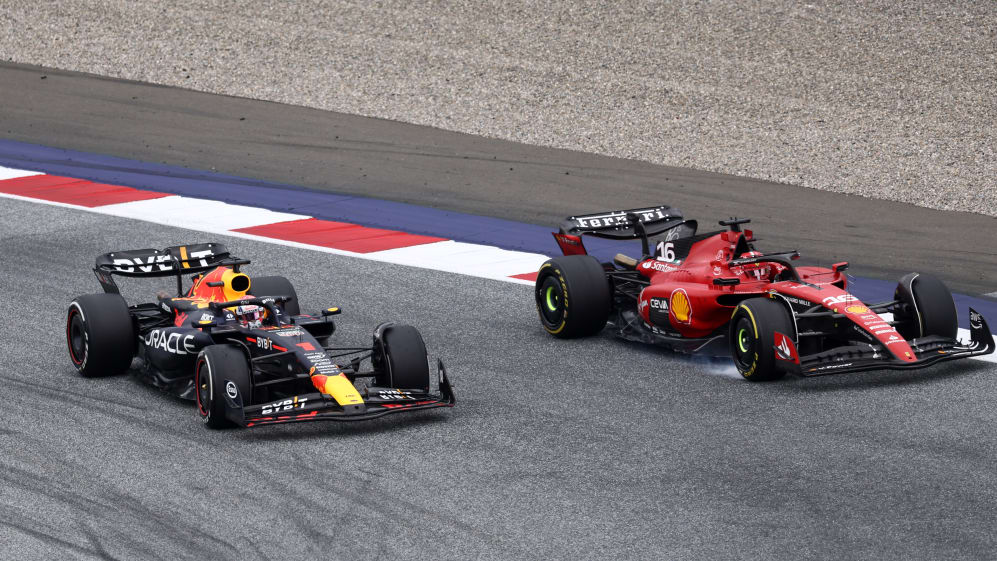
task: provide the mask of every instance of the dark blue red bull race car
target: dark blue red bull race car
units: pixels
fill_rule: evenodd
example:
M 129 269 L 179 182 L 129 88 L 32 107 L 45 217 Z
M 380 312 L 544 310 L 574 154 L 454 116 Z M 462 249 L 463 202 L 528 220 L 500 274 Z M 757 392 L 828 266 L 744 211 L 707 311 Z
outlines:
M 750 380 L 773 380 L 789 373 L 810 376 L 878 369 L 917 369 L 941 362 L 994 353 L 995 341 L 983 316 L 969 308 L 970 340 L 957 340 L 958 315 L 950 292 L 940 280 L 927 274 L 910 273 L 899 280 L 893 300 L 869 305 L 848 292 L 845 261 L 827 268 L 794 266 L 798 251 L 763 253 L 756 249 L 753 231 L 741 229 L 748 219 L 719 221 L 725 229 L 700 233 L 696 220 L 685 220 L 676 209 L 664 206 L 569 217 L 554 235 L 565 256 L 551 259 L 541 265 L 535 287 L 535 300 L 541 324 L 551 335 L 564 338 L 594 335 L 608 326 L 616 335 L 629 340 L 658 345 L 679 351 L 731 356 L 740 374 Z M 615 240 L 641 240 L 642 256 L 636 259 L 622 254 L 605 263 L 587 254 L 582 235 Z
M 196 401 L 198 413 L 209 429 L 316 420 L 352 421 L 377 417 L 387 414 L 453 406 L 456 400 L 442 361 L 438 361 L 436 377 L 431 376 L 425 344 L 419 332 L 412 326 L 385 322 L 375 328 L 371 346 L 340 347 L 328 346 L 340 308 L 328 308 L 312 315 L 301 313 L 294 288 L 285 277 L 275 276 L 251 278 L 240 269 L 251 262 L 232 257 L 224 245 L 212 243 L 172 247 L 114 252 L 98 256 L 94 271 L 105 293 L 78 296 L 69 306 L 65 331 L 71 362 L 82 376 L 116 375 L 128 371 L 136 357 L 141 360 L 136 372 L 151 384 L 180 397 Z M 114 279 L 115 275 L 130 277 L 176 277 L 177 296 L 160 295 L 155 302 L 128 306 Z M 184 289 L 184 276 L 190 275 L 190 285 Z

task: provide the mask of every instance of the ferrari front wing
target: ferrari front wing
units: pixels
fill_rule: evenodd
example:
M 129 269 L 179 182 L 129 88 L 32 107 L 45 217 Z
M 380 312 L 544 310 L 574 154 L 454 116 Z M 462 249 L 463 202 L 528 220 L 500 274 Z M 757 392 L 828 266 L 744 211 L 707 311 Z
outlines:
M 799 374 L 808 377 L 841 373 L 885 369 L 905 370 L 922 368 L 942 362 L 973 357 L 993 353 L 997 345 L 986 321 L 981 314 L 970 308 L 970 341 L 968 345 L 957 340 L 938 336 L 928 336 L 912 339 L 908 342 L 916 357 L 916 361 L 904 362 L 893 357 L 882 346 L 864 344 L 841 347 L 812 355 L 799 356 Z

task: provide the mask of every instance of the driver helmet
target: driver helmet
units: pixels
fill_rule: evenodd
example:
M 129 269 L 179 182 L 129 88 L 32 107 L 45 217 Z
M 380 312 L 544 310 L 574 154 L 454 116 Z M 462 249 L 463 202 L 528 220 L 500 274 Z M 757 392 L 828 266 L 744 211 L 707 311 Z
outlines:
M 266 317 L 266 310 L 263 306 L 249 304 L 237 306 L 233 308 L 234 314 L 237 319 L 242 326 L 247 327 L 256 328 L 261 326 L 263 321 Z
M 758 280 L 764 280 L 768 278 L 772 271 L 771 267 L 771 263 L 767 262 L 755 263 L 744 265 L 742 267 L 746 276 L 753 277 Z M 761 252 L 755 251 L 750 251 L 741 254 L 738 258 L 744 258 L 757 257 L 763 255 Z

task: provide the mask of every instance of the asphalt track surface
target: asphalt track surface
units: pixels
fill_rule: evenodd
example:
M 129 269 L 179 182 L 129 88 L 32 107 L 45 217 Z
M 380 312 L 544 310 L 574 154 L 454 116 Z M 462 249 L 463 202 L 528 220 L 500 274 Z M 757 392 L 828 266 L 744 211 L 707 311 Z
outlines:
M 569 343 L 546 336 L 535 317 L 530 287 L 380 263 L 246 240 L 213 236 L 254 261 L 250 273 L 282 272 L 293 280 L 305 308 L 340 304 L 339 342 L 366 342 L 374 325 L 385 319 L 419 326 L 432 354 L 445 358 L 460 400 L 453 410 L 416 413 L 355 424 L 314 423 L 215 432 L 201 427 L 191 404 L 168 397 L 129 376 L 87 380 L 76 375 L 66 355 L 63 331 L 65 305 L 75 296 L 99 289 L 90 271 L 95 255 L 114 248 L 206 241 L 205 234 L 33 203 L 1 199 L 0 286 L 8 304 L 0 308 L 6 365 L 1 372 L 5 411 L 0 418 L 0 558 L 423 559 L 984 559 L 995 552 L 997 425 L 997 370 L 992 364 L 968 360 L 915 373 L 878 372 L 755 385 L 737 379 L 727 364 L 695 362 L 604 336 Z M 131 281 L 125 295 L 148 295 L 156 281 Z
M 230 174 L 551 226 L 570 214 L 669 203 L 704 225 L 732 215 L 749 216 L 768 249 L 799 249 L 807 258 L 824 263 L 850 261 L 856 274 L 893 281 L 910 271 L 934 271 L 957 292 L 975 295 L 997 292 L 997 218 L 974 214 L 930 210 L 899 203 L 842 195 L 757 180 L 483 138 L 415 125 L 106 78 L 72 72 L 0 62 L 0 98 L 4 99 L 0 133 L 7 139 Z
M 728 364 L 696 362 L 603 336 L 576 342 L 554 341 L 539 328 L 528 287 L 217 236 L 254 262 L 250 273 L 282 272 L 293 279 L 304 306 L 342 305 L 339 342 L 365 342 L 380 320 L 408 321 L 422 330 L 431 353 L 446 359 L 459 399 L 457 408 L 352 424 L 304 424 L 215 433 L 202 428 L 191 405 L 168 397 L 130 377 L 83 380 L 71 369 L 62 338 L 65 306 L 74 296 L 99 290 L 90 270 L 95 255 L 116 248 L 207 241 L 203 233 L 0 198 L 0 286 L 8 304 L 0 307 L 5 365 L 0 371 L 5 411 L 0 417 L 0 558 L 200 558 L 607 559 L 983 559 L 997 551 L 995 365 L 969 360 L 914 373 L 878 372 L 755 385 L 738 380 Z M 757 181 L 484 139 L 417 126 L 9 64 L 0 64 L 0 134 L 10 139 L 140 159 L 549 225 L 574 212 L 667 202 L 700 219 L 746 214 L 765 225 L 766 246 L 794 246 L 826 262 L 848 258 L 864 274 L 889 279 L 929 263 L 955 288 L 975 295 L 995 290 L 995 219 L 823 193 Z M 135 283 L 133 295 L 150 294 L 153 287 Z

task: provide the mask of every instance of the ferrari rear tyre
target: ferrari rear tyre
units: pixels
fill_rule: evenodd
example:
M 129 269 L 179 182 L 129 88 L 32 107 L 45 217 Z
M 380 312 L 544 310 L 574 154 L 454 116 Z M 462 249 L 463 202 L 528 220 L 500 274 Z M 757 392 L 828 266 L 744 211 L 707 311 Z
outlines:
M 296 292 L 292 284 L 287 278 L 280 276 L 266 276 L 266 277 L 251 278 L 250 294 L 257 297 L 270 296 L 289 296 L 293 299 L 282 305 L 284 311 L 291 315 L 300 315 L 300 305 L 298 301 Z
M 895 297 L 902 305 L 893 313 L 897 322 L 896 328 L 904 338 L 909 339 L 925 336 L 936 335 L 954 339 L 957 335 L 958 319 L 956 308 L 951 293 L 941 280 L 931 275 L 911 273 L 902 277 L 896 288 Z
M 535 298 L 540 321 L 547 332 L 559 338 L 572 338 L 594 335 L 601 331 L 607 323 L 611 309 L 611 293 L 609 281 L 602 265 L 594 258 L 588 255 L 571 255 L 550 259 L 541 266 L 535 286 Z
M 786 372 L 777 363 L 775 345 L 775 335 L 777 331 L 787 335 L 795 334 L 794 325 L 789 310 L 779 302 L 768 298 L 752 298 L 742 302 L 735 310 L 729 325 L 729 337 L 731 354 L 735 365 L 743 377 L 751 381 L 767 381 L 781 379 Z
M 137 343 L 137 334 L 125 300 L 119 294 L 104 294 L 81 295 L 70 304 L 67 316 L 66 338 L 72 364 L 82 376 L 89 377 L 122 374 L 127 371 L 135 354 Z
M 417 329 L 409 325 L 392 324 L 384 330 L 380 340 L 375 339 L 374 362 L 376 373 L 375 386 L 403 389 L 411 389 L 428 392 L 430 384 L 430 373 L 426 348 L 423 338 Z
M 226 416 L 226 396 L 240 402 L 245 406 L 252 403 L 252 386 L 250 365 L 243 351 L 235 345 L 213 345 L 204 348 L 199 354 L 195 363 L 194 377 L 196 402 L 199 416 L 206 426 L 211 429 L 219 429 L 235 426 Z

